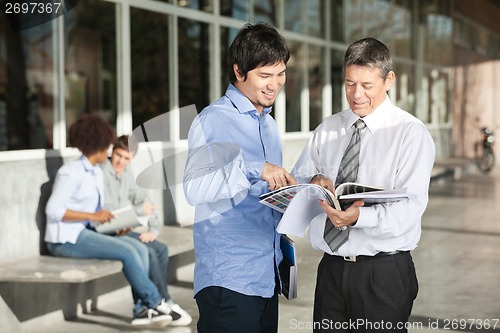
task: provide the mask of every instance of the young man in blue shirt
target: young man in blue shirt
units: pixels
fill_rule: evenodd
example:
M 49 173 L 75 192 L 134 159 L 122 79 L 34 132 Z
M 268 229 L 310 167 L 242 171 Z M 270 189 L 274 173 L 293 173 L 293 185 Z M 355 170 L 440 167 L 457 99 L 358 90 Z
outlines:
M 194 230 L 195 262 L 194 292 L 200 315 L 197 325 L 198 332 L 229 332 L 268 333 L 277 332 L 279 279 L 276 274 L 278 265 L 282 258 L 276 227 L 282 215 L 271 209 L 259 204 L 258 195 L 295 183 L 295 179 L 282 167 L 282 151 L 280 138 L 274 119 L 270 116 L 271 108 L 281 87 L 285 82 L 286 64 L 290 55 L 284 38 L 272 27 L 266 24 L 247 24 L 240 31 L 229 48 L 229 73 L 231 83 L 222 97 L 204 109 L 192 123 L 188 137 L 190 151 L 186 165 L 184 180 L 185 195 L 190 204 L 196 206 Z

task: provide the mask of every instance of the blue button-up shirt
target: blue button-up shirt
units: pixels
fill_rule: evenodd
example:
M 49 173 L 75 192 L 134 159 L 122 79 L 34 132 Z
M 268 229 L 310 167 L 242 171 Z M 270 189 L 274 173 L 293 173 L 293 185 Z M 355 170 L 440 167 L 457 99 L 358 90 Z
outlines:
M 270 297 L 275 293 L 275 268 L 282 258 L 279 246 L 279 236 L 275 229 L 282 215 L 259 203 L 258 196 L 268 191 L 268 183 L 262 180 L 262 171 L 265 161 L 280 166 L 282 162 L 281 143 L 275 121 L 270 115 L 271 108 L 265 108 L 261 115 L 246 97 L 233 85 L 229 85 L 225 95 L 202 111 L 193 122 L 188 138 L 190 152 L 186 166 L 184 181 L 184 187 L 186 198 L 190 204 L 196 206 L 194 230 L 195 260 L 194 294 L 208 286 L 220 286 L 247 295 Z

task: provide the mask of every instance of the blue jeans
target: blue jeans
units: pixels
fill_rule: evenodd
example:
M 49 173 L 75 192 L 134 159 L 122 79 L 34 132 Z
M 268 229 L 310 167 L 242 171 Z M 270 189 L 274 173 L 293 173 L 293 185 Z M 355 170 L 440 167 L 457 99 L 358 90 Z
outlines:
M 154 308 L 161 303 L 161 296 L 153 283 L 148 276 L 148 269 L 144 262 L 145 252 L 142 252 L 142 258 L 135 246 L 131 245 L 131 239 L 124 240 L 125 237 L 117 237 L 101 234 L 85 228 L 80 234 L 75 244 L 69 243 L 47 243 L 48 251 L 55 256 L 79 258 L 89 258 L 118 260 L 122 262 L 123 266 L 123 271 L 132 288 L 133 295 L 138 299 L 134 307 L 134 315 L 138 313 L 143 307 Z
M 163 243 L 156 241 L 146 243 L 141 243 L 146 245 L 149 255 L 149 276 L 159 291 L 163 298 L 167 301 L 171 299 L 171 298 L 168 292 L 167 279 L 167 271 L 169 259 L 168 247 Z M 129 237 L 140 241 L 139 238 L 140 234 L 133 232 L 129 232 L 125 237 Z

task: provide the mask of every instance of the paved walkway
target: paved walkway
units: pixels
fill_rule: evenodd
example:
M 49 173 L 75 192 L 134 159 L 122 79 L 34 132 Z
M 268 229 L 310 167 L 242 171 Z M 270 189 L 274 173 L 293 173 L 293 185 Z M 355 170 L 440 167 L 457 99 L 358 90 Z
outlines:
M 500 332 L 500 169 L 495 169 L 491 175 L 467 175 L 459 181 L 433 184 L 430 193 L 430 202 L 424 217 L 422 238 L 419 246 L 413 253 L 419 279 L 420 289 L 411 317 L 410 332 Z M 311 332 L 312 305 L 317 263 L 322 255 L 311 249 L 307 242 L 299 238 L 295 238 L 298 246 L 299 282 L 299 297 L 291 302 L 281 298 L 280 311 L 280 332 L 288 333 L 299 332 Z M 43 333 L 131 332 L 135 330 L 130 325 L 131 297 L 126 295 L 119 301 L 109 304 L 98 304 L 99 311 L 83 315 L 75 320 L 62 323 L 43 331 Z M 192 272 L 193 266 L 188 266 L 183 272 L 184 283 L 170 287 L 171 293 L 179 304 L 193 314 L 195 321 L 197 311 L 191 290 Z M 196 333 L 196 327 L 194 322 L 189 328 L 167 328 L 161 331 L 171 333 Z

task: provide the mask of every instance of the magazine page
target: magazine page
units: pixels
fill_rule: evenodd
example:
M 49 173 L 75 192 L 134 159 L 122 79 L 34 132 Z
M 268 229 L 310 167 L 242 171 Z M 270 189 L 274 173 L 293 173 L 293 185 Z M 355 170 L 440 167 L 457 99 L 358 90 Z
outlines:
M 358 193 L 340 195 L 339 198 L 340 200 L 345 199 L 351 199 L 355 198 L 364 199 L 373 199 L 396 198 L 405 198 L 410 196 L 406 191 L 406 188 L 401 188 L 399 189 L 393 189 L 377 191 L 372 192 Z
M 279 211 L 282 213 L 284 213 L 293 198 L 303 189 L 309 187 L 314 187 L 319 185 L 307 184 L 297 184 L 299 185 L 294 185 L 283 187 L 279 189 L 265 194 L 260 197 L 260 203 Z
M 335 192 L 338 198 L 339 197 L 343 195 L 351 194 L 355 194 L 369 192 L 378 191 L 382 191 L 385 189 L 378 187 L 370 186 L 362 184 L 350 182 L 349 182 L 338 185 L 335 191 Z
M 277 228 L 278 233 L 287 234 L 303 237 L 308 226 L 311 220 L 319 214 L 324 213 L 318 201 L 323 200 L 327 201 L 331 200 L 326 190 L 322 186 L 310 184 L 308 187 L 303 189 L 297 193 L 285 211 L 283 216 Z

